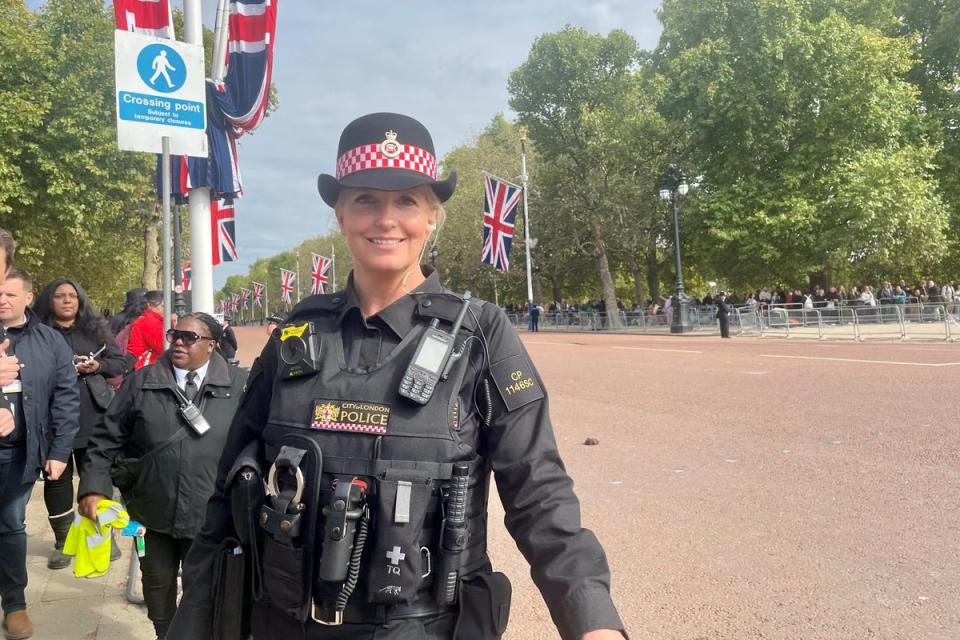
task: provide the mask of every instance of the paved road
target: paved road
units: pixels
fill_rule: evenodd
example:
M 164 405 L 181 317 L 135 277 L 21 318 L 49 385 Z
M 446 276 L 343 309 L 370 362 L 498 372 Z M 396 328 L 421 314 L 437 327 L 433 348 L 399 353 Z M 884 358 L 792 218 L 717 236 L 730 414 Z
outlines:
M 772 339 L 735 339 L 543 333 L 523 338 L 548 387 L 559 445 L 581 498 L 585 522 L 604 542 L 614 571 L 614 594 L 634 639 L 960 639 L 960 437 L 958 433 L 960 345 L 795 342 Z M 104 582 L 78 581 L 66 574 L 45 571 L 42 555 L 50 542 L 38 488 L 30 509 L 31 599 L 39 638 L 117 640 L 151 638 L 143 609 L 122 602 L 123 570 L 116 569 Z M 491 551 L 496 565 L 510 575 L 516 588 L 509 640 L 554 639 L 547 611 L 533 589 L 523 560 L 502 528 L 499 511 L 491 516 Z M 248 363 L 263 337 L 259 329 L 240 329 L 241 357 Z M 599 446 L 584 446 L 587 437 L 598 438 Z

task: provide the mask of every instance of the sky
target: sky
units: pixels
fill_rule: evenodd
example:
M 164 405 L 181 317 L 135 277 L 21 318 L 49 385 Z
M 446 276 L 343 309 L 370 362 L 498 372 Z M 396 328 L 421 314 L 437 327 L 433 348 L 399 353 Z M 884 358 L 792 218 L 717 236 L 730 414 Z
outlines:
M 253 261 L 293 248 L 306 238 L 329 232 L 332 213 L 316 192 L 318 173 L 333 173 L 340 130 L 352 119 L 370 112 L 391 111 L 410 115 L 424 123 L 433 136 L 438 158 L 478 135 L 498 112 L 511 117 L 506 86 L 509 73 L 525 61 L 535 38 L 568 24 L 604 34 L 617 27 L 629 32 L 644 49 L 654 49 L 661 29 L 655 15 L 659 0 L 351 0 L 279 0 L 273 79 L 279 94 L 279 109 L 252 134 L 242 137 L 238 152 L 245 196 L 236 203 L 238 261 L 214 267 L 214 289 L 220 289 L 229 275 L 245 274 Z M 204 25 L 213 28 L 216 0 L 203 0 Z M 174 7 L 182 7 L 182 0 L 171 0 Z

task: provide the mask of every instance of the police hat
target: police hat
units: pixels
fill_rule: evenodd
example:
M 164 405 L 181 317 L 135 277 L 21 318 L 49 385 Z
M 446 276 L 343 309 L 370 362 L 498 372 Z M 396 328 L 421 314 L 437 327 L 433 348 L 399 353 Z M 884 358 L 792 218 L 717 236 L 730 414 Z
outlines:
M 287 318 L 287 314 L 282 312 L 279 312 L 268 315 L 265 319 L 267 323 L 281 324 L 285 322 Z
M 334 208 L 342 188 L 362 188 L 389 191 L 401 191 L 427 185 L 431 187 L 442 203 L 451 197 L 456 187 L 456 173 L 452 172 L 445 180 L 437 180 L 438 164 L 432 139 L 426 128 L 415 119 L 396 113 L 374 113 L 358 118 L 346 126 L 341 135 L 337 154 L 336 177 L 322 173 L 318 179 L 318 190 L 325 203 Z

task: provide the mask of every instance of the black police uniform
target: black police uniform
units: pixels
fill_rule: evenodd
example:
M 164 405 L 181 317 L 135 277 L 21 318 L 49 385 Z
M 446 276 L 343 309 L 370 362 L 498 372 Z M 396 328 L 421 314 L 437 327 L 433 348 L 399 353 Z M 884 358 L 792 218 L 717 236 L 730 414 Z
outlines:
M 493 635 L 481 636 L 458 630 L 456 638 L 498 637 L 507 616 L 502 583 L 492 578 L 486 546 L 488 480 L 493 470 L 506 512 L 505 524 L 532 567 L 532 575 L 564 640 L 578 638 L 589 629 L 624 628 L 609 595 L 609 572 L 604 552 L 592 533 L 581 527 L 579 505 L 558 453 L 541 382 L 509 321 L 496 306 L 473 300 L 457 337 L 454 350 L 465 352 L 423 407 L 397 394 L 424 330 L 432 320 L 450 331 L 464 299 L 443 289 L 436 274 L 426 269 L 427 281 L 374 316 L 363 318 L 351 284 L 344 292 L 307 298 L 275 333 L 254 365 L 221 462 L 217 493 L 210 502 L 206 524 L 184 566 L 185 593 L 168 637 L 190 640 L 216 637 L 210 628 L 225 617 L 212 594 L 234 591 L 212 583 L 227 573 L 218 566 L 225 540 L 246 526 L 232 515 L 228 485 L 235 476 L 235 460 L 245 450 L 262 459 L 264 476 L 271 464 L 303 471 L 299 510 L 290 507 L 290 490 L 268 499 L 255 528 L 262 544 L 253 544 L 254 565 L 247 589 L 253 591 L 251 621 L 254 638 L 452 638 L 457 621 L 485 607 Z M 342 584 L 321 580 L 331 525 L 311 516 L 325 507 L 328 519 L 341 516 L 332 506 L 345 487 L 364 488 L 363 517 L 370 524 L 365 542 L 355 539 L 362 552 L 359 575 L 346 607 L 335 603 Z M 445 494 L 455 462 L 470 463 L 466 516 L 469 538 L 460 558 L 460 605 L 439 605 L 431 590 L 443 559 L 440 544 Z M 297 375 L 278 355 L 284 335 L 301 334 L 308 319 L 320 354 L 308 375 Z

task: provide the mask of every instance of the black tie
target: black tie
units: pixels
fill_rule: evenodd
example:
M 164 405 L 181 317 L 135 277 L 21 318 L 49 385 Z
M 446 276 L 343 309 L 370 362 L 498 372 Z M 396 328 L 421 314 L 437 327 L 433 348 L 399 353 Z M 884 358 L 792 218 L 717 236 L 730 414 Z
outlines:
M 198 393 L 199 389 L 196 383 L 197 374 L 196 371 L 191 371 L 187 373 L 184 391 L 186 397 L 189 401 L 193 402 Z

